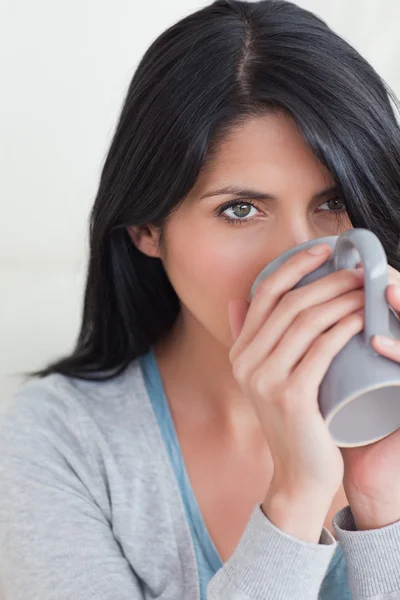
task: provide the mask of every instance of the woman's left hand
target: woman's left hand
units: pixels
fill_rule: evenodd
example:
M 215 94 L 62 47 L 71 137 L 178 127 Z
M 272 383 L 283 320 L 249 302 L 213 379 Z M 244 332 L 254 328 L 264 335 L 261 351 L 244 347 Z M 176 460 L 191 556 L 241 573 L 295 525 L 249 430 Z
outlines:
M 377 442 L 362 447 L 348 448 L 341 448 L 345 468 L 343 483 L 344 489 L 358 530 L 375 529 L 391 524 L 400 520 L 400 428 L 387 437 Z M 387 300 L 398 316 L 400 312 L 400 273 L 393 268 L 389 266 L 389 284 L 386 291 Z M 390 345 L 386 345 L 378 336 L 374 336 L 371 343 L 375 350 L 380 354 L 400 363 L 400 340 L 394 340 L 390 338 Z M 400 386 L 399 388 L 399 403 L 400 401 Z

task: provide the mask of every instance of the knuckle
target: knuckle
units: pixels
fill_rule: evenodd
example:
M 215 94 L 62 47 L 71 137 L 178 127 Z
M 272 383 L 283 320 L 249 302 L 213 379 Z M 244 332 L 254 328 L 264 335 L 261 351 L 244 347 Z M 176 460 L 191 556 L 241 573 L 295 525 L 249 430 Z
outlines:
M 273 296 L 275 288 L 274 281 L 270 279 L 272 278 L 266 277 L 265 279 L 260 282 L 256 289 L 254 296 L 254 298 L 258 298 L 263 297 L 264 299 L 266 295 L 271 296 Z
M 280 301 L 281 307 L 285 310 L 293 310 L 298 304 L 301 294 L 300 294 L 298 289 L 294 289 L 289 291 L 282 297 Z
M 296 399 L 299 395 L 299 390 L 289 383 L 287 383 L 281 390 L 279 397 L 279 403 L 282 409 L 286 410 L 293 410 L 296 404 Z
M 319 330 L 323 323 L 325 317 L 325 313 L 321 311 L 318 307 L 313 306 L 305 309 L 296 317 L 296 325 L 302 328 L 305 327 L 314 329 Z
M 314 341 L 312 345 L 315 352 L 318 353 L 327 353 L 327 352 L 329 348 L 330 335 L 327 333 L 323 333 Z
M 232 367 L 232 371 L 236 380 L 241 384 L 243 384 L 246 382 L 248 373 L 248 368 L 244 361 L 240 358 L 239 358 L 233 363 Z
M 264 372 L 256 371 L 251 378 L 250 385 L 251 389 L 258 397 L 265 398 L 267 397 L 270 386 L 267 382 L 268 378 Z

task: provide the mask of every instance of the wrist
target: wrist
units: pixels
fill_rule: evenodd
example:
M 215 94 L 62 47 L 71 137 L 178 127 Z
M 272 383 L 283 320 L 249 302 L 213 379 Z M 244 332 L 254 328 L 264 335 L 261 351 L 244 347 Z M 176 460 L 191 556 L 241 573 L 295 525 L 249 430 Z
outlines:
M 400 504 L 387 504 L 377 503 L 363 497 L 356 499 L 349 499 L 349 504 L 357 530 L 362 531 L 377 529 L 379 529 L 400 521 Z
M 318 544 L 320 539 L 326 516 L 331 505 L 332 499 L 327 499 L 325 495 L 314 494 L 310 493 L 289 493 L 278 490 L 271 490 L 271 487 L 266 497 L 261 506 L 262 510 L 269 520 L 280 530 L 297 539 L 307 542 Z

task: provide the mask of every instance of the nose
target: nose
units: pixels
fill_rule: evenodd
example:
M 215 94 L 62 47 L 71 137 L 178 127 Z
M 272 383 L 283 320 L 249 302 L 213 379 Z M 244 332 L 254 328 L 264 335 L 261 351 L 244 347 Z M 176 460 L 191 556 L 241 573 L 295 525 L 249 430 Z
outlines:
M 297 222 L 292 222 L 284 227 L 282 227 L 282 231 L 277 235 L 276 239 L 281 241 L 279 247 L 275 247 L 275 251 L 277 256 L 292 248 L 308 241 L 310 241 L 322 236 L 321 232 L 316 231 L 311 225 L 310 223 L 303 221 L 299 218 Z

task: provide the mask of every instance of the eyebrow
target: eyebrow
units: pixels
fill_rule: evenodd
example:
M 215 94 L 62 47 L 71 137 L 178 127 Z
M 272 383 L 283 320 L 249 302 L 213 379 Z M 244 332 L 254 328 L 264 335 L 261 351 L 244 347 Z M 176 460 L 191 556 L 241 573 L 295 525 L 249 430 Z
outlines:
M 208 192 L 200 197 L 200 200 L 209 197 L 220 195 L 227 195 L 227 194 L 246 198 L 250 198 L 262 201 L 274 200 L 278 200 L 278 197 L 273 195 L 264 193 L 259 191 L 245 188 L 241 188 L 237 186 L 226 186 L 216 190 Z M 333 185 L 319 192 L 312 197 L 313 200 L 323 197 L 334 192 L 338 191 L 337 185 Z

